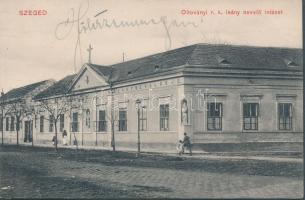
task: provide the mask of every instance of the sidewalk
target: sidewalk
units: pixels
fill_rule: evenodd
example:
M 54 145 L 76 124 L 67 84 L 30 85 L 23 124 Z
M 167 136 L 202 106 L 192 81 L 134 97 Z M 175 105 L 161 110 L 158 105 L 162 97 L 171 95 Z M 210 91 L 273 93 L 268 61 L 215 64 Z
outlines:
M 280 157 L 262 156 L 242 156 L 244 155 L 239 156 L 221 155 L 202 154 L 198 155 L 194 154 L 192 157 L 204 159 L 212 159 L 216 160 L 223 159 L 227 159 L 232 160 L 230 159 L 243 160 L 262 160 L 267 161 L 284 162 L 288 162 L 303 163 L 303 158 L 294 158 Z M 189 155 L 184 155 L 184 157 L 189 157 Z
M 197 151 L 193 151 L 193 155 L 191 156 L 187 153 L 180 156 L 174 151 L 162 151 L 162 152 L 155 150 L 142 150 L 141 153 L 147 155 L 156 155 L 176 157 L 180 157 L 184 159 L 192 158 L 201 159 L 224 160 L 258 160 L 267 161 L 280 162 L 284 162 L 303 163 L 303 157 L 292 157 L 282 156 L 277 155 L 272 157 L 272 152 L 269 152 L 264 155 L 260 155 L 256 156 L 250 155 L 258 152 L 211 152 Z M 58 144 L 58 149 L 62 149 L 95 150 L 103 150 L 112 151 L 112 147 L 90 146 L 67 146 Z M 127 148 L 118 147 L 120 148 L 116 148 L 116 151 L 135 153 L 138 150 Z M 54 147 L 53 145 L 45 144 L 34 144 L 35 147 L 46 147 L 50 148 Z M 20 144 L 20 146 L 33 146 L 30 144 Z M 288 152 L 273 152 L 276 153 L 290 153 Z

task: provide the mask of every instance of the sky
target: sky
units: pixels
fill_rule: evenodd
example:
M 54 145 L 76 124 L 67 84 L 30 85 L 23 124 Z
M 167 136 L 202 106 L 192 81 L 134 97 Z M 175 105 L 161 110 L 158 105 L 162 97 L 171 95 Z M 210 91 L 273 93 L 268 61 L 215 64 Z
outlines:
M 107 65 L 123 62 L 123 52 L 125 61 L 197 43 L 201 43 L 279 47 L 302 48 L 302 0 L 296 0 L 187 0 L 53 0 L 0 0 L 0 88 L 6 92 L 12 89 L 36 82 L 49 79 L 58 80 L 79 70 L 84 63 L 88 62 L 88 45 L 92 44 L 91 58 L 92 64 Z M 243 14 L 243 11 L 261 11 L 261 14 L 251 15 Z M 23 15 L 38 10 L 45 15 Z M 268 14 L 264 11 L 279 11 L 278 14 Z

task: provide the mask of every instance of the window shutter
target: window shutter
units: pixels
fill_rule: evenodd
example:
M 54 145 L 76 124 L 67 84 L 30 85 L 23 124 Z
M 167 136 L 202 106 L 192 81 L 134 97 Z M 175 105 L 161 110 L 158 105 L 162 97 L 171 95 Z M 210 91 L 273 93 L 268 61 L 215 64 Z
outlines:
M 246 105 L 247 104 L 243 103 L 243 117 L 247 116 L 246 115 Z
M 255 117 L 258 117 L 259 115 L 258 111 L 259 112 L 258 106 L 259 108 L 259 104 L 255 103 L 257 104 L 253 104 L 255 105 Z
M 289 104 L 289 117 L 292 117 L 292 110 L 293 112 L 292 108 L 292 104 Z
M 222 117 L 223 116 L 222 107 L 222 103 L 219 103 L 219 116 Z

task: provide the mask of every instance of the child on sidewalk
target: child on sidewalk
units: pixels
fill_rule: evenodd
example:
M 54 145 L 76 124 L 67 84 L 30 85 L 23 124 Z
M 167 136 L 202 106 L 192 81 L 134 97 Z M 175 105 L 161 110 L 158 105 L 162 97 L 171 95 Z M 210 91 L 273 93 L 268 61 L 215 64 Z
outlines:
M 183 154 L 184 152 L 184 145 L 182 140 L 179 140 L 179 142 L 177 146 L 177 151 L 179 155 Z

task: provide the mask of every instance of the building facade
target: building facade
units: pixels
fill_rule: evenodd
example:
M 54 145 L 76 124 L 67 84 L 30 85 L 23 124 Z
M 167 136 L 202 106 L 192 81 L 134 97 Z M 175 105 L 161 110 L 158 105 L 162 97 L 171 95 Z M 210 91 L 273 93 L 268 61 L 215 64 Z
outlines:
M 31 119 L 33 123 L 33 138 L 35 143 L 42 144 L 50 144 L 56 128 L 58 135 L 59 144 L 63 138 L 61 134 L 65 129 L 68 134 L 68 145 L 101 146 L 110 148 L 114 144 L 117 149 L 137 149 L 140 134 L 141 149 L 158 151 L 175 150 L 176 143 L 182 138 L 185 132 L 190 136 L 195 149 L 207 151 L 253 150 L 253 148 L 264 150 L 281 147 L 291 150 L 301 150 L 303 135 L 303 74 L 302 49 L 255 47 L 201 44 L 197 44 L 109 66 L 94 65 L 90 63 L 84 64 L 78 73 L 64 78 L 36 95 L 31 102 L 34 106 Z M 4 137 L 7 142 L 6 123 L 3 123 Z M 26 141 L 24 133 L 20 141 Z M 2 99 L 7 95 L 3 94 Z
M 55 80 L 47 80 L 35 83 L 22 87 L 14 89 L 5 94 L 1 92 L 0 105 L 0 125 L 1 139 L 1 143 L 13 144 L 17 144 L 25 142 L 32 142 L 33 138 L 33 129 L 32 127 L 33 123 L 33 119 L 32 115 L 35 107 L 34 96 L 43 91 L 53 84 L 54 84 Z

